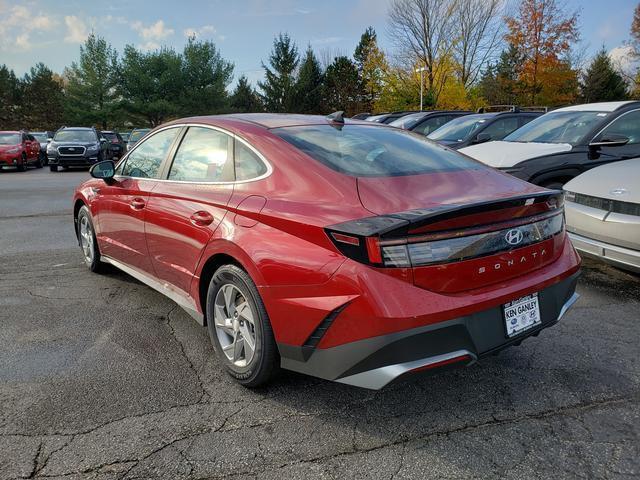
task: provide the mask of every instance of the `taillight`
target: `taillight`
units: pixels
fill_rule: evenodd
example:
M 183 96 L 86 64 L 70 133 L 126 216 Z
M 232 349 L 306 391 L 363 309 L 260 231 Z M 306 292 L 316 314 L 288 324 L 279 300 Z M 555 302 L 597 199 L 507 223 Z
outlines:
M 404 268 L 446 263 L 491 255 L 540 242 L 560 233 L 564 227 L 564 219 L 561 209 L 553 212 L 524 219 L 481 227 L 453 230 L 422 235 L 395 237 L 392 230 L 389 234 L 360 235 L 371 231 L 363 227 L 364 222 L 360 221 L 350 234 L 328 230 L 330 235 L 336 246 L 341 252 L 350 258 L 373 266 Z

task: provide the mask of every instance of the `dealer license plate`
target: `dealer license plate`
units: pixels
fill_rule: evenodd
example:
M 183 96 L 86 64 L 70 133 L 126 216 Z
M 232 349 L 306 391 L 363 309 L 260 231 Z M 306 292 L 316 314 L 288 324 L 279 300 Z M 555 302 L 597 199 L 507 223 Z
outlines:
M 536 294 L 527 295 L 518 299 L 508 303 L 503 306 L 507 336 L 512 337 L 532 328 L 541 323 L 538 298 L 537 292 Z

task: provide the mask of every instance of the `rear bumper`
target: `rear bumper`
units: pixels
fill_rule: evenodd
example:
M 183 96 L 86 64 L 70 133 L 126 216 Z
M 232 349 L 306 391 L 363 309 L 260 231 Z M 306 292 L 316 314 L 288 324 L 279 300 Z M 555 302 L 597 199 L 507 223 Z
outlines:
M 574 233 L 569 233 L 569 236 L 575 248 L 584 255 L 604 261 L 620 268 L 640 273 L 640 251 L 627 248 L 615 245 Z
M 517 345 L 525 338 L 538 335 L 541 330 L 557 323 L 578 298 L 575 292 L 579 271 L 561 281 L 543 289 L 538 294 L 541 318 L 541 324 L 513 338 L 507 338 L 502 308 L 498 306 L 457 318 L 420 327 L 356 341 L 328 348 L 317 348 L 307 355 L 298 348 L 285 344 L 279 344 L 283 368 L 364 388 L 379 389 L 411 372 L 454 364 L 469 365 L 478 359 L 512 345 Z

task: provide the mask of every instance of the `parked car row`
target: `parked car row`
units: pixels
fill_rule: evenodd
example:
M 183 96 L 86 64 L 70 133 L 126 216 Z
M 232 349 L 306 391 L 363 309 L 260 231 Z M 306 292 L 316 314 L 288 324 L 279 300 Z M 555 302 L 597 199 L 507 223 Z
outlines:
M 38 132 L 16 131 L 6 131 L 0 132 L 0 170 L 4 167 L 14 167 L 19 171 L 25 171 L 30 165 L 39 168 L 48 164 L 52 172 L 77 166 L 89 166 L 106 159 L 119 159 L 127 150 L 130 133 L 121 134 L 115 131 L 101 131 L 94 128 L 82 127 L 62 127 L 57 132 L 46 131 Z M 133 136 L 132 145 L 150 130 L 148 129 L 135 129 L 131 132 Z

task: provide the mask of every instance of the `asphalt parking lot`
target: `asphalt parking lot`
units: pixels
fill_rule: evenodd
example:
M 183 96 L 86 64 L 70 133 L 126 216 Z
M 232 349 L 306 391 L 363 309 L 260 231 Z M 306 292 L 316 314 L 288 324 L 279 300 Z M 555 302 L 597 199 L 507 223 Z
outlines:
M 586 261 L 578 292 L 583 296 L 561 323 L 538 336 L 476 365 L 374 392 L 285 372 L 271 387 L 253 391 L 237 386 L 216 364 L 206 332 L 170 300 L 115 269 L 101 277 L 85 269 L 73 234 L 70 199 L 74 186 L 88 176 L 86 172 L 51 173 L 46 169 L 0 173 L 0 397 L 0 478 L 114 479 L 119 478 L 489 478 L 637 478 L 640 474 L 640 277 Z

